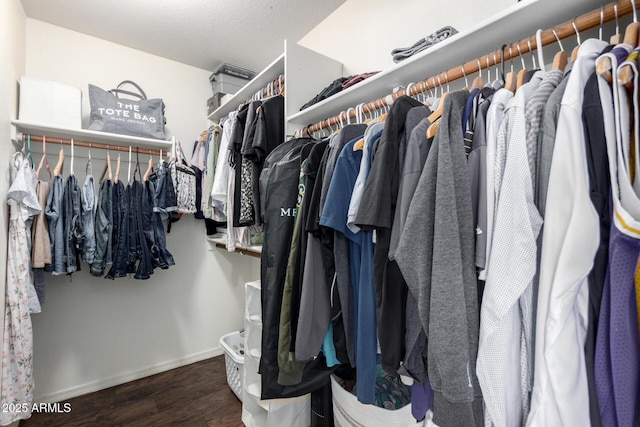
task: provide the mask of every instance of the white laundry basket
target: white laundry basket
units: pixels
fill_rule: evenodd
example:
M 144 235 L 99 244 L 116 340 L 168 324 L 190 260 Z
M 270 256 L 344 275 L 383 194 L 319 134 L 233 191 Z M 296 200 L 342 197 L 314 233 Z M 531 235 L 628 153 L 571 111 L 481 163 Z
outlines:
M 219 342 L 225 352 L 225 362 L 227 381 L 228 385 L 241 402 L 243 400 L 242 395 L 244 371 L 245 336 L 244 330 L 228 333 L 221 337 Z

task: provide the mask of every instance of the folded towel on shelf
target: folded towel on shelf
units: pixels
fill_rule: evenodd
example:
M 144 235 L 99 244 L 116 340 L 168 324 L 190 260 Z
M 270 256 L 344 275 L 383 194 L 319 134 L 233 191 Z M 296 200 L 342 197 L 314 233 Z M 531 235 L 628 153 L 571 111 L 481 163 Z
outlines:
M 445 26 L 428 36 L 419 40 L 411 46 L 406 48 L 399 48 L 393 49 L 391 53 L 393 57 L 394 62 L 398 63 L 402 61 L 450 37 L 458 32 L 456 29 L 450 26 Z

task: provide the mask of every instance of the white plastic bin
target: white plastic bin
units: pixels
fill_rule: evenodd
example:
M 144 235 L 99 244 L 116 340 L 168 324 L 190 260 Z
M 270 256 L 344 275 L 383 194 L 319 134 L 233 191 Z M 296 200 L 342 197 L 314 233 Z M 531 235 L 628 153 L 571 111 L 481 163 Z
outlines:
M 241 402 L 243 399 L 242 394 L 244 371 L 245 337 L 244 330 L 227 334 L 220 338 L 219 342 L 225 352 L 225 362 L 227 381 L 228 385 Z

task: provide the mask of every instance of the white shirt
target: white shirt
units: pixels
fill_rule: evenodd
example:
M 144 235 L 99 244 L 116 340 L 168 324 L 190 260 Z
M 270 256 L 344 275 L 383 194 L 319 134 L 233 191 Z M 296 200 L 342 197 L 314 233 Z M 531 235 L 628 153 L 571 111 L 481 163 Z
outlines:
M 512 92 L 506 89 L 501 89 L 494 93 L 491 103 L 487 112 L 486 123 L 486 145 L 487 201 L 486 258 L 488 260 L 490 255 L 491 243 L 493 231 L 494 211 L 494 162 L 497 143 L 497 137 L 499 128 L 502 123 L 504 115 L 504 111 L 509 100 L 514 96 Z M 486 269 L 480 272 L 479 277 L 482 280 L 486 280 Z
M 586 82 L 595 69 L 595 58 L 607 46 L 603 40 L 589 39 L 580 46 L 578 57 L 573 66 L 561 104 L 553 156 L 550 172 L 541 260 L 535 347 L 535 374 L 531 405 L 527 426 L 590 426 L 589 399 L 584 350 L 588 321 L 588 290 L 587 276 L 593 265 L 594 256 L 599 244 L 599 219 L 590 199 L 582 117 L 583 94 Z
M 214 203 L 219 203 L 219 208 L 226 204 L 227 198 L 229 172 L 228 155 L 228 149 L 232 131 L 236 123 L 237 111 L 229 112 L 228 119 L 224 125 L 219 150 L 211 195 Z M 223 212 L 227 212 L 225 208 Z
M 533 351 L 531 347 L 533 313 L 532 308 L 532 281 L 536 271 L 537 237 L 542 224 L 542 219 L 535 205 L 532 180 L 527 149 L 525 109 L 526 101 L 540 84 L 541 74 L 521 87 L 507 105 L 501 130 L 504 146 L 496 152 L 503 157 L 495 162 L 495 173 L 505 172 L 496 177 L 496 184 L 501 183 L 496 189 L 497 194 L 491 256 L 488 260 L 488 271 L 481 309 L 480 332 L 476 372 L 485 403 L 485 426 L 505 427 L 522 425 L 524 411 L 528 408 L 528 395 L 531 375 L 530 362 Z

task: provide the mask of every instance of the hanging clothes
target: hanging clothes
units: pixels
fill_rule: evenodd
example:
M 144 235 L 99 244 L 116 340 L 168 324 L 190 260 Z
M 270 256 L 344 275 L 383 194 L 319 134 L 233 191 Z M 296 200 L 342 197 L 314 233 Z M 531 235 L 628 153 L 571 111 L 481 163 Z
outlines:
M 599 91 L 602 101 L 602 112 L 611 180 L 611 193 L 613 205 L 613 212 L 609 238 L 608 264 L 602 292 L 596 339 L 594 370 L 596 394 L 602 425 L 633 426 L 640 420 L 640 415 L 637 411 L 640 406 L 640 346 L 638 335 L 636 292 L 638 261 L 640 253 L 640 236 L 638 232 L 640 213 L 640 203 L 632 178 L 633 164 L 637 162 L 632 145 L 638 140 L 637 127 L 639 112 L 635 103 L 629 104 L 626 89 L 614 76 L 613 89 L 603 76 L 598 76 Z M 629 52 L 626 47 L 617 47 L 605 56 L 611 60 L 615 70 Z M 632 96 L 636 100 L 638 87 L 636 74 Z
M 405 95 L 395 100 L 388 115 L 382 136 L 373 157 L 373 161 L 355 222 L 358 226 L 367 231 L 376 230 L 375 244 L 376 243 L 373 265 L 377 308 L 376 316 L 378 333 L 381 349 L 383 370 L 391 374 L 396 374 L 404 354 L 405 318 L 405 306 L 407 291 L 406 283 L 395 261 L 389 260 L 389 252 L 400 178 L 400 168 L 405 159 L 400 153 L 404 154 L 406 141 L 403 137 L 405 130 L 405 121 L 410 110 L 415 107 L 420 107 L 416 123 L 426 114 L 426 107 L 416 100 Z
M 96 204 L 95 197 L 95 185 L 93 176 L 89 173 L 85 179 L 82 189 L 82 221 L 84 233 L 84 239 L 82 249 L 82 260 L 88 264 L 94 264 L 96 248 L 95 227 L 95 208 Z
M 545 231 L 543 237 L 535 339 L 535 376 L 528 426 L 565 424 L 588 425 L 590 421 L 589 416 L 588 386 L 586 378 L 584 347 L 586 336 L 586 323 L 582 319 L 588 318 L 588 288 L 587 277 L 592 267 L 599 240 L 599 220 L 589 198 L 582 119 L 582 105 L 586 81 L 595 69 L 595 59 L 607 44 L 601 41 L 590 39 L 582 44 L 568 81 L 562 101 L 549 179 L 555 185 L 549 185 L 545 215 Z M 564 241 L 572 241 L 571 249 L 563 245 Z M 574 211 L 576 215 L 561 214 Z M 589 234 L 583 230 L 593 230 Z
M 509 102 L 505 110 L 505 118 L 499 132 L 498 143 L 505 143 L 504 149 L 499 145 L 496 154 L 504 154 L 504 160 L 497 158 L 496 165 L 503 164 L 503 175 L 497 179 L 495 216 L 493 242 L 487 277 L 482 299 L 479 344 L 477 359 L 477 374 L 485 404 L 485 424 L 497 426 L 521 425 L 526 423 L 531 376 L 533 317 L 532 284 L 536 269 L 536 241 L 543 221 L 534 205 L 533 186 L 530 165 L 534 164 L 533 152 L 528 151 L 526 133 L 525 104 L 538 87 L 542 78 L 540 73 L 534 79 L 520 88 Z M 504 267 L 518 265 L 516 270 Z M 519 234 L 514 239 L 514 229 Z
M 91 266 L 90 271 L 91 275 L 99 277 L 104 274 L 105 266 L 113 263 L 113 249 L 112 245 L 113 241 L 113 182 L 109 179 L 104 179 L 100 185 L 94 225 L 96 246 L 94 260 Z
M 67 178 L 65 185 L 63 199 L 64 217 L 64 255 L 66 263 L 66 273 L 70 274 L 81 269 L 81 259 L 85 236 L 82 223 L 82 195 L 75 175 L 72 172 Z
M 64 188 L 65 184 L 63 175 L 59 174 L 54 176 L 47 200 L 47 205 L 45 213 L 48 221 L 50 238 L 53 270 L 52 275 L 61 275 L 66 274 L 65 253 L 65 243 L 63 201 Z
M 112 188 L 112 257 L 113 263 L 105 278 L 113 279 L 122 277 L 126 277 L 126 270 L 128 259 L 129 241 L 129 204 L 127 198 L 125 186 L 120 179 Z
M 44 304 L 45 300 L 45 288 L 44 275 L 45 271 L 51 271 L 52 267 L 51 246 L 49 235 L 48 223 L 46 219 L 45 209 L 42 209 L 40 213 L 34 218 L 31 237 L 32 245 L 31 259 L 34 277 L 34 285 L 40 304 Z M 38 202 L 41 207 L 46 207 L 50 186 L 50 182 L 38 180 L 36 191 Z
M 299 182 L 300 162 L 300 153 L 304 144 L 310 142 L 310 138 L 302 138 L 283 144 L 272 152 L 266 160 L 260 181 L 264 184 L 262 193 L 265 199 L 263 204 L 265 241 L 261 266 L 263 331 L 262 336 L 261 356 L 259 371 L 262 377 L 261 399 L 265 399 L 298 396 L 305 394 L 326 384 L 333 369 L 327 369 L 323 356 L 308 363 L 304 370 L 302 380 L 298 385 L 284 386 L 278 384 L 278 328 L 282 304 L 282 296 L 287 265 L 294 225 L 294 213 L 298 193 L 297 188 Z
M 480 390 L 475 373 L 475 364 L 479 323 L 474 254 L 474 237 L 471 196 L 461 124 L 463 111 L 468 95 L 467 90 L 450 93 L 446 98 L 440 126 L 428 155 L 426 163 L 415 192 L 395 257 L 411 291 L 417 297 L 421 319 L 429 340 L 428 351 L 428 374 L 434 393 L 434 422 L 440 426 L 476 426 L 482 423 L 482 403 Z
M 29 242 L 30 220 L 41 212 L 35 187 L 35 175 L 28 162 L 19 155 L 14 157 L 14 164 L 18 170 L 15 178 L 8 192 L 9 216 L 9 225 L 7 271 L 7 277 L 5 291 L 5 305 L 2 359 L 2 374 L 0 392 L 0 403 L 7 408 L 19 401 L 19 412 L 9 410 L 0 412 L 0 424 L 7 425 L 30 416 L 34 390 L 33 371 L 33 336 L 30 312 L 30 297 L 33 286 L 30 275 L 31 263 Z M 21 411 L 22 405 L 26 405 L 27 411 Z

